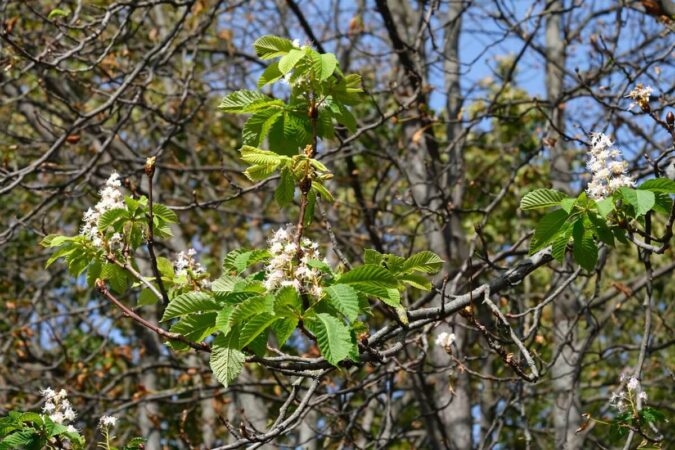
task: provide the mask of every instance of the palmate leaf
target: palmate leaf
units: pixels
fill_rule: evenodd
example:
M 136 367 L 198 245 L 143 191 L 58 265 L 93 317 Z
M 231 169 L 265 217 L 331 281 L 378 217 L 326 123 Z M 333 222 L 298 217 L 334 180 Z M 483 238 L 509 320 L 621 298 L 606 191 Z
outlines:
M 647 190 L 637 190 L 625 187 L 620 188 L 620 192 L 625 201 L 633 206 L 637 217 L 645 214 L 654 207 L 656 199 L 654 192 Z
M 216 318 L 218 313 L 214 312 L 209 312 L 205 313 L 198 313 L 186 315 L 178 322 L 173 325 L 169 331 L 178 333 L 190 340 L 196 342 L 200 342 L 213 333 L 217 331 Z M 170 343 L 173 349 L 183 350 L 190 349 L 187 345 L 181 342 L 174 341 Z
M 262 59 L 271 59 L 279 56 L 283 56 L 294 48 L 292 42 L 288 39 L 270 35 L 266 35 L 259 38 L 254 42 L 253 46 L 257 55 Z
M 651 179 L 644 182 L 636 189 L 641 190 L 647 190 L 653 192 L 657 192 L 671 194 L 675 194 L 675 181 L 667 178 L 658 178 L 654 179 Z
M 247 145 L 244 145 L 240 150 L 240 156 L 242 160 L 250 164 L 271 165 L 279 165 L 283 160 L 287 160 L 289 159 L 271 151 L 261 149 Z
M 337 59 L 335 55 L 331 53 L 321 54 L 317 58 L 313 58 L 312 65 L 315 75 L 320 81 L 324 81 L 331 77 L 335 71 L 337 67 Z
M 161 218 L 164 222 L 171 223 L 178 223 L 178 218 L 175 212 L 170 209 L 166 205 L 159 203 L 153 203 L 153 214 L 157 217 Z
M 401 272 L 412 272 L 414 271 L 428 273 L 435 273 L 441 268 L 444 261 L 440 256 L 430 251 L 423 251 L 408 258 L 404 261 L 401 267 Z
M 248 345 L 276 321 L 280 319 L 269 313 L 262 313 L 254 316 L 249 319 L 243 324 L 239 337 L 239 348 L 242 349 Z
M 266 179 L 272 175 L 273 175 L 279 165 L 252 165 L 243 172 L 246 177 L 252 181 L 260 181 Z
M 118 221 L 123 220 L 128 218 L 128 214 L 126 208 L 115 208 L 110 210 L 106 211 L 99 217 L 97 225 L 100 231 L 105 231 L 109 227 L 115 225 Z
M 296 328 L 299 322 L 298 317 L 288 317 L 286 318 L 281 318 L 273 323 L 272 323 L 271 327 L 277 339 L 277 343 L 280 348 L 285 344 L 292 334 Z
M 339 282 L 343 284 L 362 284 L 364 283 L 385 288 L 396 288 L 398 285 L 396 278 L 385 268 L 378 265 L 370 264 L 365 264 L 354 268 L 340 277 Z
M 274 105 L 283 105 L 283 101 L 274 99 L 258 91 L 248 90 L 240 90 L 231 93 L 224 97 L 218 107 L 221 111 L 238 114 L 252 113 L 264 108 Z
M 357 318 L 359 311 L 359 304 L 357 292 L 350 286 L 346 284 L 338 284 L 327 287 L 325 290 L 329 303 L 335 307 L 339 312 L 345 315 L 350 322 L 353 322 Z
M 311 332 L 316 336 L 319 349 L 323 357 L 333 366 L 337 366 L 339 362 L 347 358 L 352 350 L 353 344 L 349 330 L 345 324 L 337 318 L 329 314 L 323 313 L 318 313 L 308 324 Z
M 295 184 L 293 176 L 288 168 L 284 168 L 281 172 L 281 176 L 279 184 L 275 192 L 275 199 L 280 207 L 285 207 L 293 201 L 295 189 Z
M 286 74 L 292 70 L 306 55 L 306 53 L 304 50 L 293 48 L 285 55 L 279 60 L 278 69 L 282 74 Z
M 573 255 L 576 262 L 583 268 L 589 271 L 593 270 L 597 261 L 598 255 L 598 249 L 592 234 L 589 230 L 585 230 L 583 224 L 583 220 L 579 219 L 574 225 L 573 230 L 573 236 L 574 240 L 573 245 Z
M 553 240 L 557 237 L 564 224 L 568 217 L 568 213 L 562 209 L 558 209 L 544 216 L 537 224 L 533 238 L 531 239 L 529 252 L 530 256 L 545 247 Z
M 283 113 L 282 108 L 270 107 L 254 113 L 245 123 L 242 132 L 242 140 L 245 145 L 258 146 L 262 144 L 270 129 L 275 122 L 280 118 Z
M 560 205 L 561 201 L 567 197 L 567 195 L 556 190 L 550 189 L 537 189 L 527 194 L 522 198 L 520 206 L 521 210 L 528 210 L 556 206 Z
M 221 334 L 217 336 L 212 345 L 212 352 L 210 358 L 210 366 L 213 373 L 217 380 L 226 387 L 239 376 L 245 361 L 245 355 L 237 348 L 238 344 L 238 334 L 234 331 L 225 336 Z
M 268 136 L 268 142 L 271 150 L 283 155 L 292 156 L 296 155 L 300 149 L 311 143 L 311 134 L 312 136 L 311 124 L 306 114 L 302 115 L 293 113 L 287 111 L 277 119 L 270 129 Z
M 263 72 L 258 81 L 257 85 L 258 89 L 262 88 L 266 85 L 274 82 L 280 79 L 283 75 L 279 69 L 279 62 L 272 62 Z
M 203 311 L 217 311 L 222 308 L 209 293 L 196 291 L 182 294 L 170 301 L 166 309 L 162 318 L 162 321 L 167 321 L 174 318 L 183 316 L 192 313 Z

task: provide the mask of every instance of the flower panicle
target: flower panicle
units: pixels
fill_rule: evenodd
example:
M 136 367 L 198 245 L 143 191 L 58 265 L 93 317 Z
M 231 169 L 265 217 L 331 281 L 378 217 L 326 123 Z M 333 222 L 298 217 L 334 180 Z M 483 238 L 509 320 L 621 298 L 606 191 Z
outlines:
M 264 284 L 266 290 L 272 291 L 285 287 L 292 287 L 298 291 L 307 293 L 319 299 L 323 294 L 323 290 L 320 284 L 321 274 L 318 270 L 309 266 L 310 260 L 321 260 L 318 243 L 302 237 L 298 245 L 295 241 L 295 227 L 290 225 L 276 231 L 269 241 L 269 251 L 272 257 L 265 269 L 266 277 Z
M 592 178 L 588 185 L 586 190 L 589 196 L 595 200 L 601 200 L 608 197 L 615 191 L 622 187 L 632 187 L 635 183 L 632 177 L 626 174 L 628 164 L 623 158 L 621 151 L 616 148 L 613 141 L 606 135 L 600 132 L 591 134 L 591 148 L 589 152 L 590 156 L 587 165 L 588 170 L 592 173 Z

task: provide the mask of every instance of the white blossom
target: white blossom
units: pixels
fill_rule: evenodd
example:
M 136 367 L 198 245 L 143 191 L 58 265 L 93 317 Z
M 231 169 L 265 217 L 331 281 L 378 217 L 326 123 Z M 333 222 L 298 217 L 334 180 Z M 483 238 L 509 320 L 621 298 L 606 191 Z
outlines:
M 302 47 L 301 46 L 301 43 L 299 39 L 294 39 L 292 42 L 293 47 L 298 48 Z
M 592 178 L 587 187 L 587 192 L 590 197 L 596 200 L 600 200 L 610 196 L 613 192 L 622 187 L 630 187 L 634 185 L 633 179 L 625 174 L 627 168 L 627 164 L 622 158 L 622 154 L 618 149 L 614 148 L 614 144 L 608 136 L 602 133 L 591 133 L 591 148 L 589 152 L 590 156 L 587 165 L 588 170 L 592 173 Z
M 45 403 L 42 410 L 53 422 L 66 425 L 68 421 L 73 421 L 76 417 L 76 413 L 67 398 L 67 392 L 64 388 L 57 392 L 51 388 L 48 387 L 40 391 Z
M 631 91 L 625 96 L 635 101 L 629 105 L 629 110 L 633 108 L 636 104 L 644 110 L 648 109 L 649 102 L 653 89 L 649 86 L 645 86 L 639 82 L 632 91 Z
M 112 427 L 116 426 L 118 418 L 114 416 L 103 416 L 100 418 L 99 425 L 102 427 Z
M 299 246 L 295 239 L 295 226 L 290 225 L 286 227 L 278 229 L 270 240 L 268 250 L 272 256 L 266 268 L 266 278 L 263 284 L 267 291 L 273 291 L 282 287 L 292 287 L 300 292 L 305 292 L 319 299 L 324 293 L 320 285 L 321 273 L 308 265 L 310 260 L 320 260 L 319 245 L 306 237 L 300 240 Z
M 192 281 L 196 282 L 202 287 L 207 288 L 210 284 L 209 280 L 202 276 L 207 273 L 204 267 L 196 260 L 197 250 L 191 248 L 186 251 L 182 251 L 177 254 L 174 264 L 175 274 L 178 276 L 191 277 Z
M 634 377 L 631 377 L 628 382 L 627 385 L 628 390 L 631 391 L 636 391 L 639 387 L 640 385 L 638 379 Z
M 435 342 L 437 345 L 446 349 L 449 349 L 456 340 L 456 335 L 453 333 L 442 332 L 437 335 Z
M 78 433 L 78 430 L 72 425 L 68 425 L 66 428 L 67 432 L 72 433 Z
M 646 401 L 648 397 L 646 392 L 645 391 L 641 391 L 638 395 L 638 398 L 641 400 Z
M 100 247 L 104 244 L 98 229 L 98 221 L 102 214 L 110 210 L 124 207 L 123 198 L 123 194 L 120 189 L 121 185 L 119 174 L 114 171 L 108 179 L 104 187 L 99 191 L 100 199 L 98 203 L 93 208 L 89 208 L 83 216 L 83 224 L 80 231 L 80 234 L 89 238 L 94 246 Z M 117 242 L 121 241 L 121 236 L 120 238 Z

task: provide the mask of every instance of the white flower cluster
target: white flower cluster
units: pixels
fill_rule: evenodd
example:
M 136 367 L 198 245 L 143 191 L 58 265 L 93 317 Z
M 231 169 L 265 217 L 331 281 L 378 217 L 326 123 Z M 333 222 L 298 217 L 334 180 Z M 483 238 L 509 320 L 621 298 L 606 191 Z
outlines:
M 99 194 L 101 198 L 94 208 L 89 208 L 85 213 L 83 217 L 83 224 L 80 231 L 80 234 L 89 238 L 95 246 L 99 247 L 103 245 L 102 237 L 98 230 L 98 221 L 102 214 L 112 209 L 119 208 L 124 208 L 123 198 L 123 194 L 120 189 L 121 185 L 119 174 L 114 171 L 108 179 L 103 189 L 100 190 Z M 123 237 L 116 232 L 110 239 L 110 245 L 119 244 Z
M 456 341 L 456 336 L 454 333 L 440 332 L 436 338 L 435 343 L 436 345 L 441 347 L 447 350 L 450 350 L 452 345 Z
M 43 413 L 47 414 L 52 421 L 58 424 L 66 425 L 69 422 L 75 420 L 76 414 L 67 398 L 67 392 L 63 389 L 57 392 L 49 387 L 40 391 L 46 404 L 42 408 Z M 67 425 L 67 431 L 76 433 L 77 429 L 72 425 Z
M 645 86 L 639 82 L 635 88 L 631 91 L 629 93 L 626 97 L 630 98 L 635 101 L 629 105 L 629 110 L 633 108 L 637 104 L 640 108 L 644 110 L 648 110 L 649 101 L 653 90 L 650 86 Z
M 201 278 L 206 275 L 206 270 L 196 259 L 197 252 L 192 247 L 186 251 L 179 252 L 174 263 L 175 274 L 178 276 L 189 276 L 191 272 L 191 278 L 198 282 L 199 285 L 206 288 L 209 284 L 209 281 L 205 278 Z
M 99 427 L 104 428 L 111 427 L 115 427 L 117 423 L 118 419 L 117 417 L 113 416 L 105 416 L 105 415 L 100 418 L 99 423 Z
M 626 410 L 628 406 L 633 404 L 634 399 L 639 399 L 643 401 L 647 401 L 647 393 L 643 390 L 641 388 L 639 380 L 633 376 L 627 377 L 629 376 L 625 373 L 621 375 L 621 381 L 624 382 L 628 377 L 628 382 L 626 384 L 627 391 L 614 392 L 610 397 L 610 404 L 612 405 L 622 412 Z
M 630 176 L 626 175 L 627 163 L 623 160 L 621 151 L 614 147 L 614 144 L 610 138 L 602 133 L 592 133 L 591 140 L 590 158 L 586 166 L 592 174 L 592 179 L 587 188 L 587 192 L 590 197 L 596 200 L 601 200 L 612 194 L 616 190 L 623 186 L 630 187 L 634 185 L 634 181 Z
M 267 276 L 264 285 L 267 290 L 271 291 L 282 287 L 291 286 L 300 292 L 306 292 L 317 298 L 321 297 L 323 291 L 320 285 L 320 272 L 308 266 L 308 261 L 320 259 L 317 243 L 305 238 L 301 239 L 299 248 L 295 241 L 295 227 L 291 225 L 276 231 L 273 237 L 269 242 L 269 251 L 272 256 L 266 269 Z M 299 262 L 295 257 L 300 254 Z

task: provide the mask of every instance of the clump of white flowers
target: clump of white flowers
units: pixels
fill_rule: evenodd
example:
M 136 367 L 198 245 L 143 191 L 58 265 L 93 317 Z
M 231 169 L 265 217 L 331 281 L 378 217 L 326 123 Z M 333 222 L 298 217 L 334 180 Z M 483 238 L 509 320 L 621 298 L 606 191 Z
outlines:
M 621 151 L 614 147 L 614 143 L 609 137 L 602 133 L 591 133 L 591 141 L 590 158 L 586 166 L 592 174 L 592 180 L 588 183 L 587 192 L 590 197 L 596 200 L 600 200 L 605 198 L 621 187 L 630 187 L 634 185 L 634 181 L 630 176 L 626 175 L 627 166 L 627 162 L 623 160 Z
M 284 287 L 291 286 L 299 292 L 303 292 L 319 298 L 323 293 L 320 283 L 321 274 L 318 270 L 309 266 L 310 260 L 320 260 L 319 245 L 307 238 L 301 239 L 299 245 L 296 241 L 295 227 L 290 225 L 276 231 L 273 237 L 269 241 L 269 250 L 271 258 L 266 268 L 266 277 L 264 285 L 269 292 Z
M 648 397 L 646 392 L 641 387 L 639 380 L 633 376 L 628 376 L 625 372 L 621 376 L 621 381 L 624 382 L 628 380 L 626 384 L 626 391 L 623 390 L 617 393 L 613 393 L 610 397 L 610 404 L 617 408 L 621 412 L 625 411 L 628 407 L 635 408 L 635 404 L 636 400 L 646 401 Z
M 81 235 L 88 237 L 95 246 L 101 247 L 103 243 L 102 235 L 98 229 L 98 221 L 102 214 L 110 210 L 117 208 L 124 208 L 123 200 L 124 196 L 120 189 L 121 185 L 119 174 L 114 171 L 106 182 L 104 187 L 99 192 L 100 198 L 99 202 L 93 208 L 89 208 L 85 213 L 83 217 L 83 224 L 80 231 Z M 117 233 L 110 238 L 110 245 L 120 244 L 122 237 Z
M 452 345 L 456 341 L 456 336 L 454 333 L 440 332 L 436 338 L 435 343 L 436 345 L 441 347 L 448 351 L 450 350 Z
M 179 252 L 174 263 L 175 275 L 180 277 L 182 276 L 190 279 L 202 287 L 209 287 L 208 274 L 203 266 L 196 259 L 197 252 L 192 247 L 186 251 Z
M 644 111 L 649 111 L 649 102 L 653 89 L 649 86 L 645 86 L 641 83 L 638 83 L 635 87 L 626 97 L 630 98 L 635 101 L 629 105 L 629 109 L 631 109 L 637 104 Z
M 67 397 L 67 392 L 63 389 L 57 392 L 49 387 L 44 389 L 40 392 L 45 402 L 42 411 L 55 423 L 63 425 L 67 425 L 67 432 L 78 432 L 73 425 L 68 425 L 68 422 L 74 421 L 76 417 L 76 413 L 73 409 Z
M 99 427 L 104 428 L 111 427 L 115 427 L 117 423 L 118 419 L 117 417 L 113 416 L 107 416 L 105 415 L 100 418 L 99 423 Z

